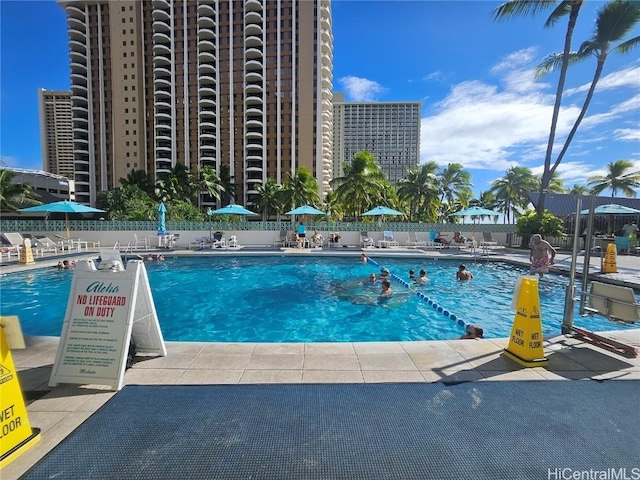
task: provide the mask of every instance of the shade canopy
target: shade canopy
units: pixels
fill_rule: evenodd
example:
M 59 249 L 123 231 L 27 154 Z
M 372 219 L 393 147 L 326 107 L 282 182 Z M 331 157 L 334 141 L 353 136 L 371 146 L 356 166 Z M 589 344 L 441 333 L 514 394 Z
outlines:
M 87 206 L 73 201 L 64 200 L 64 201 L 55 202 L 21 209 L 18 211 L 25 212 L 38 212 L 61 213 L 102 213 L 106 211 Z
M 46 204 L 20 209 L 21 212 L 37 212 L 60 213 L 65 213 L 65 223 L 67 240 L 70 236 L 68 213 L 104 213 L 104 210 L 98 209 L 75 202 L 66 200 L 63 201 L 55 202 Z
M 378 206 L 362 214 L 364 216 L 390 215 L 403 215 L 403 213 L 385 206 Z
M 603 204 L 605 205 L 600 205 L 594 208 L 594 214 L 599 215 L 629 214 L 640 214 L 640 210 L 616 204 Z M 579 211 L 581 215 L 589 214 L 589 209 Z
M 450 214 L 452 216 L 463 216 L 461 217 L 467 216 L 471 217 L 492 216 L 498 216 L 502 214 L 496 211 L 480 207 L 474 206 L 472 207 L 465 208 L 457 212 Z
M 216 214 L 229 215 L 257 215 L 257 214 L 239 205 L 231 204 L 216 210 L 214 210 L 210 213 L 214 215 Z
M 286 215 L 325 215 L 325 212 L 319 210 L 311 206 L 305 205 L 306 206 L 301 206 L 294 209 L 286 213 Z

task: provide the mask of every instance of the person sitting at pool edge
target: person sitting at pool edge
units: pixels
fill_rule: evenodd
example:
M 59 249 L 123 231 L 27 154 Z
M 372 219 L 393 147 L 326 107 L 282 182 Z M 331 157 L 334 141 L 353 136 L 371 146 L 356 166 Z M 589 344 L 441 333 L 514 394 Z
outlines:
M 438 231 L 434 239 L 434 242 L 442 244 L 448 247 L 450 242 L 444 238 L 444 235 L 439 231 Z
M 460 339 L 479 339 L 483 338 L 483 330 L 480 326 L 476 325 L 468 325 L 466 329 L 467 333 L 461 336 Z
M 460 264 L 459 266 L 459 270 L 456 272 L 456 276 L 457 280 L 469 280 L 473 278 L 473 274 L 470 271 L 466 270 L 466 266 L 464 264 Z
M 323 235 L 316 230 L 315 230 L 313 235 L 312 238 L 312 242 L 315 248 L 316 247 L 322 247 L 322 246 L 324 239 Z
M 464 237 L 460 231 L 456 231 L 454 234 L 453 241 L 458 244 L 465 244 L 465 243 L 467 240 L 465 236 Z

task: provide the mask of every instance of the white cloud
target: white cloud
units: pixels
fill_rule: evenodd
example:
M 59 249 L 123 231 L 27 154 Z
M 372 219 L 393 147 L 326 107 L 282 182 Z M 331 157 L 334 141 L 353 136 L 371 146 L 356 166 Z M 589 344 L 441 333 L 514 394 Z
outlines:
M 535 49 L 525 49 L 510 54 L 491 69 L 491 73 L 497 76 L 498 81 L 492 84 L 484 81 L 466 81 L 452 86 L 446 98 L 425 108 L 426 114 L 422 119 L 421 162 L 434 161 L 440 165 L 456 162 L 468 169 L 494 170 L 501 176 L 512 165 L 526 166 L 541 174 L 546 149 L 555 95 L 555 85 L 533 81 L 533 62 L 537 61 Z M 589 162 L 601 165 L 609 161 L 608 157 L 594 156 L 604 142 L 637 140 L 640 132 L 637 128 L 636 112 L 640 109 L 640 95 L 636 95 L 609 107 L 605 96 L 599 103 L 609 109 L 585 117 L 565 157 L 557 170 L 565 184 L 581 183 L 594 173 L 595 167 Z M 559 114 L 554 151 L 555 160 L 583 105 L 564 101 Z M 602 81 L 606 88 L 636 86 L 640 81 L 640 68 L 628 68 L 604 77 Z M 604 130 L 595 128 L 613 120 L 617 121 L 616 130 Z M 630 113 L 633 117 L 628 125 L 624 124 Z
M 346 94 L 346 99 L 353 102 L 374 101 L 387 90 L 378 83 L 369 79 L 352 76 L 339 78 L 339 81 Z
M 596 92 L 624 87 L 629 87 L 640 88 L 640 67 L 633 67 L 621 70 L 620 70 L 607 75 L 600 79 L 596 87 Z M 574 94 L 588 91 L 591 85 L 590 82 L 573 89 L 566 89 L 565 94 L 569 96 Z

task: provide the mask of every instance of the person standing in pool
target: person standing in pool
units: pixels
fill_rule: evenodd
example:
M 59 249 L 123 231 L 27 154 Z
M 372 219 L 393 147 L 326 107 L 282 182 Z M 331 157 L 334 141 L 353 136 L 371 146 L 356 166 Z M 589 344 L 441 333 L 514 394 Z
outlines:
M 456 276 L 457 280 L 469 280 L 473 278 L 473 274 L 470 271 L 466 270 L 466 266 L 464 264 L 460 264 L 459 266 L 459 270 L 456 272 Z
M 533 274 L 537 273 L 540 277 L 549 272 L 549 265 L 553 265 L 556 251 L 545 239 L 544 241 L 539 233 L 532 236 L 532 243 L 530 255 L 531 267 L 529 272 Z
M 301 221 L 297 229 L 298 241 L 298 248 L 303 248 L 305 244 L 306 238 L 306 227 L 302 221 Z

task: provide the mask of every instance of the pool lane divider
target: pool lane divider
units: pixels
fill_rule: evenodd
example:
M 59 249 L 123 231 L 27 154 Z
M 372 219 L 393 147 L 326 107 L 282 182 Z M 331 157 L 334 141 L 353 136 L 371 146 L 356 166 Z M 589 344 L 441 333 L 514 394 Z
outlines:
M 390 277 L 406 287 L 411 291 L 415 293 L 417 297 L 424 301 L 435 310 L 455 322 L 466 330 L 471 324 L 467 323 L 453 313 L 441 306 L 434 300 L 430 298 L 422 292 L 413 289 L 407 281 L 394 274 L 390 273 Z M 376 265 L 376 266 L 380 266 L 378 262 L 368 257 L 368 261 Z

